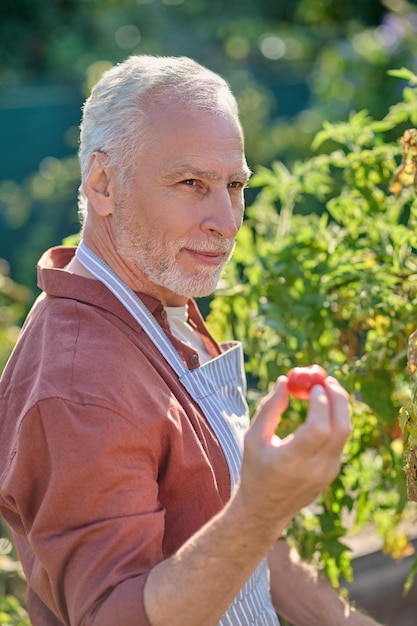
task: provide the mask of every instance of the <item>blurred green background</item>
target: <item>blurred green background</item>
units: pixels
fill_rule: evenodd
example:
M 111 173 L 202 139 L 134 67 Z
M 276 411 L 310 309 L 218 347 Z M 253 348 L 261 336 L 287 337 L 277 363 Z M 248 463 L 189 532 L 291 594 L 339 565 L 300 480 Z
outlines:
M 387 70 L 404 66 L 414 71 L 417 67 L 417 3 L 399 0 L 242 0 L 2 0 L 0 7 L 0 257 L 4 260 L 1 273 L 27 288 L 28 302 L 36 295 L 36 262 L 43 250 L 78 230 L 76 202 L 79 173 L 76 157 L 80 111 L 83 100 L 104 69 L 134 53 L 190 56 L 226 77 L 238 98 L 246 136 L 248 159 L 252 169 L 279 159 L 289 164 L 296 158 L 308 155 L 311 140 L 325 120 L 346 119 L 351 111 L 365 109 L 377 117 L 385 113 L 390 105 L 397 101 L 403 85 L 387 75 Z M 250 190 L 248 200 L 250 204 L 255 190 Z

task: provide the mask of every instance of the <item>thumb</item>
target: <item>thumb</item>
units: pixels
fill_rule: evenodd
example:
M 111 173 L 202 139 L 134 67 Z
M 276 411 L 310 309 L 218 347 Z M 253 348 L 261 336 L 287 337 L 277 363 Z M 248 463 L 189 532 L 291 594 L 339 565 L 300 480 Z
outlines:
M 280 376 L 271 392 L 263 399 L 256 412 L 251 424 L 251 429 L 252 433 L 264 441 L 270 441 L 274 435 L 280 420 L 280 417 L 287 407 L 289 401 L 287 387 L 287 378 L 284 376 Z

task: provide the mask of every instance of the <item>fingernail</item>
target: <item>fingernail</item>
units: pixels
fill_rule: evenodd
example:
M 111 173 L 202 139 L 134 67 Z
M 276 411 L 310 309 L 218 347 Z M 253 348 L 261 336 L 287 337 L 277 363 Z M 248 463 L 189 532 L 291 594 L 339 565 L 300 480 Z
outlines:
M 325 393 L 324 387 L 321 385 L 316 385 L 312 388 L 311 393 L 312 396 L 318 397 Z

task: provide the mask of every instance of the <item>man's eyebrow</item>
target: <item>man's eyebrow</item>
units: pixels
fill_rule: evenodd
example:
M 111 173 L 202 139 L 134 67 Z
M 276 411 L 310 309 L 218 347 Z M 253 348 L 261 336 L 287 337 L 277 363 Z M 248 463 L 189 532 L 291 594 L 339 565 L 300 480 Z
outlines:
M 214 171 L 210 170 L 203 170 L 190 165 L 185 164 L 175 168 L 163 177 L 167 180 L 174 180 L 182 176 L 185 178 L 201 178 L 211 180 L 217 180 L 221 177 Z M 252 174 L 251 170 L 248 168 L 242 168 L 244 169 L 234 172 L 229 178 L 230 181 L 237 180 L 243 180 L 247 182 Z
M 247 183 L 248 181 L 252 175 L 252 171 L 248 168 L 250 167 L 246 167 L 241 170 L 237 172 L 232 176 L 232 180 L 245 180 Z

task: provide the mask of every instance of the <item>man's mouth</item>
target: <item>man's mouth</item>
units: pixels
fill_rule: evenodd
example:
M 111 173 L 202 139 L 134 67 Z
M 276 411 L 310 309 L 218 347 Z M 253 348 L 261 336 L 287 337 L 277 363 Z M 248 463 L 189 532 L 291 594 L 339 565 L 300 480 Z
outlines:
M 222 251 L 212 250 L 202 250 L 187 248 L 184 249 L 197 261 L 211 265 L 218 265 L 224 261 L 227 252 L 223 250 Z

